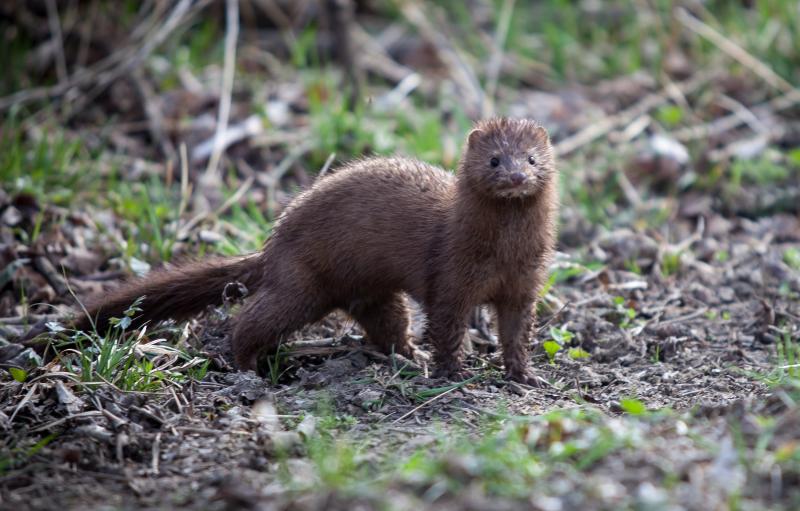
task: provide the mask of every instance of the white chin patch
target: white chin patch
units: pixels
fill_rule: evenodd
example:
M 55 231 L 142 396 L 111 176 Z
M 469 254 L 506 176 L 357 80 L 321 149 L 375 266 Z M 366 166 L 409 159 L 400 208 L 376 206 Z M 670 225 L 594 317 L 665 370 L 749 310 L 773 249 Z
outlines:
M 517 188 L 513 188 L 499 191 L 495 194 L 501 198 L 519 198 L 528 195 L 527 188 L 521 187 Z

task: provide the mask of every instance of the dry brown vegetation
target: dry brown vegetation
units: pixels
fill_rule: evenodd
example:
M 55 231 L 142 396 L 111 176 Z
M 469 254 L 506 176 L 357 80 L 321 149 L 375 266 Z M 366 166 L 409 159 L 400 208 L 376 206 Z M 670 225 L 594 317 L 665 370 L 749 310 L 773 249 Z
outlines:
M 502 0 L 414 1 L 7 0 L 0 5 L 0 180 L 0 508 L 387 509 L 798 509 L 800 501 L 800 3 L 788 0 L 587 2 Z M 560 158 L 562 196 L 559 251 L 543 301 L 532 365 L 543 382 L 538 389 L 502 380 L 490 313 L 477 310 L 471 325 L 468 363 L 477 377 L 456 383 L 429 378 L 424 363 L 380 355 L 363 346 L 357 323 L 336 314 L 296 335 L 265 367 L 266 377 L 232 371 L 226 337 L 236 302 L 187 322 L 130 329 L 124 316 L 110 333 L 63 331 L 56 320 L 88 296 L 109 289 L 125 277 L 188 257 L 256 251 L 290 198 L 335 164 L 366 154 L 406 154 L 452 169 L 471 120 L 497 114 L 536 118 L 549 129 Z M 53 342 L 47 360 L 17 342 L 32 331 Z

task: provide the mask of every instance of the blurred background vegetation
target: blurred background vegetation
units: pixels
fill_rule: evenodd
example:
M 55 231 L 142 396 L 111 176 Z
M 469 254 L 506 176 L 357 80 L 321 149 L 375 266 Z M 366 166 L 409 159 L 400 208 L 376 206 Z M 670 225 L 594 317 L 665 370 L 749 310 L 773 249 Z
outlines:
M 563 165 L 565 213 L 562 243 L 576 245 L 590 230 L 633 223 L 656 227 L 675 215 L 674 196 L 691 194 L 708 207 L 754 216 L 767 212 L 797 212 L 800 153 L 796 83 L 800 80 L 800 18 L 798 2 L 783 0 L 723 1 L 439 1 L 195 1 L 7 0 L 0 8 L 1 111 L 0 170 L 4 191 L 62 207 L 81 204 L 112 212 L 120 222 L 116 243 L 126 259 L 160 261 L 187 250 L 185 241 L 198 243 L 197 230 L 209 231 L 192 251 L 212 249 L 230 253 L 257 248 L 268 233 L 270 224 L 292 191 L 308 186 L 332 154 L 334 164 L 365 154 L 401 153 L 453 168 L 457 163 L 462 138 L 473 119 L 497 114 L 538 118 L 550 130 Z M 42 220 L 33 218 L 25 232 L 30 239 L 41 233 Z M 242 191 L 220 216 L 212 214 L 238 190 Z
M 798 509 L 800 472 L 800 249 L 800 0 L 2 0 L 0 11 L 0 365 L 0 466 L 0 502 L 52 509 L 54 489 L 75 506 L 179 505 L 205 509 L 275 506 L 290 509 L 420 509 L 448 504 L 450 509 Z M 474 120 L 494 115 L 535 118 L 548 128 L 558 155 L 562 198 L 558 257 L 545 290 L 533 361 L 544 388 L 522 390 L 499 381 L 487 316 L 473 321 L 475 379 L 453 384 L 431 381 L 418 370 L 330 346 L 353 332 L 353 322 L 340 319 L 315 327 L 302 355 L 275 354 L 267 379 L 233 371 L 223 358 L 225 312 L 165 329 L 115 330 L 71 333 L 81 344 L 49 364 L 14 342 L 35 324 L 54 338 L 68 334 L 55 322 L 85 297 L 162 264 L 209 253 L 236 254 L 259 249 L 288 200 L 330 168 L 363 155 L 400 153 L 456 170 L 464 136 Z

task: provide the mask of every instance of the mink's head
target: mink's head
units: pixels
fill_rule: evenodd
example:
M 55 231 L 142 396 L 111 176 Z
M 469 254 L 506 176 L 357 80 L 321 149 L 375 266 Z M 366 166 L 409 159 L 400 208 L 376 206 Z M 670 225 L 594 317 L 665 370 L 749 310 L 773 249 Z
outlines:
M 460 179 L 464 180 L 470 188 L 479 193 L 501 199 L 511 199 L 535 196 L 556 178 L 555 162 L 548 134 L 544 128 L 534 121 L 521 119 L 498 118 L 479 122 L 468 136 L 467 145 L 460 169 Z

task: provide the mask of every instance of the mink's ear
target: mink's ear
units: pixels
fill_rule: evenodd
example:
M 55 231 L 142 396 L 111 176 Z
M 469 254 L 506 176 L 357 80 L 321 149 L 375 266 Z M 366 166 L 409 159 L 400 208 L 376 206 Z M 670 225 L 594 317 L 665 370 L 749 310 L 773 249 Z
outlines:
M 469 132 L 467 139 L 468 143 L 468 147 L 473 147 L 480 139 L 485 132 L 480 128 L 476 128 Z
M 549 135 L 547 131 L 544 127 L 540 126 L 536 126 L 533 131 L 534 133 L 534 137 L 537 141 L 544 142 L 549 142 Z

